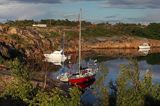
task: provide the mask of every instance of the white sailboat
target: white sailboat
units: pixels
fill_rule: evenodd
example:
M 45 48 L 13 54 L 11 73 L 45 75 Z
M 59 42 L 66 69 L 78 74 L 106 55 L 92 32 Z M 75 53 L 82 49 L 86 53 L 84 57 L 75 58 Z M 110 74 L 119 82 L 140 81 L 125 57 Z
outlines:
M 64 50 L 62 46 L 62 49 L 60 51 L 55 51 L 49 54 L 44 54 L 44 57 L 45 57 L 45 61 L 50 62 L 56 65 L 62 65 L 62 62 L 64 62 L 68 58 L 64 55 Z M 63 36 L 65 36 L 64 34 Z M 64 46 L 64 43 L 63 46 Z M 65 33 L 64 33 L 65 34 Z M 63 38 L 64 39 L 64 38 Z
M 144 43 L 138 47 L 140 48 L 138 49 L 150 49 L 150 47 L 148 43 Z
M 64 62 L 67 58 L 63 53 L 62 55 L 63 50 L 59 50 L 61 51 L 54 51 L 53 53 L 49 54 L 44 54 L 45 58 L 45 61 L 50 62 L 56 65 L 62 65 L 61 62 Z

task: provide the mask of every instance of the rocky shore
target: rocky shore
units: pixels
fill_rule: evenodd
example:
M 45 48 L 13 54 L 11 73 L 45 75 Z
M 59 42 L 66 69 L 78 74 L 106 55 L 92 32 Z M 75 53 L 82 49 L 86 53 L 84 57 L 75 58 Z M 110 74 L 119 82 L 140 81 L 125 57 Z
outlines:
M 99 42 L 91 45 L 87 45 L 88 48 L 95 49 L 138 49 L 138 47 L 144 43 L 148 43 L 151 47 L 152 48 L 160 48 L 160 40 L 156 40 L 148 39 L 147 40 L 142 38 L 136 38 L 138 39 L 134 38 L 132 38 L 128 40 L 111 41 L 109 41 Z
M 160 40 L 156 40 L 143 38 L 135 37 L 120 37 L 116 40 L 111 39 L 113 38 L 108 38 L 102 41 L 95 40 L 94 42 L 87 41 L 83 41 L 82 44 L 82 51 L 89 51 L 95 49 L 138 49 L 138 47 L 144 43 L 148 43 L 151 47 L 152 48 L 157 48 L 157 49 L 159 48 L 160 50 Z M 70 48 L 67 50 L 70 52 L 75 52 L 76 49 Z
M 55 50 L 59 49 L 61 46 L 61 41 L 62 35 L 61 37 L 59 33 L 59 36 L 55 35 L 56 32 L 57 34 L 59 30 L 56 28 L 45 28 L 25 27 L 12 27 L 5 25 L 1 25 L 0 28 L 0 55 L 5 58 L 9 59 L 10 58 L 17 58 L 17 57 L 22 59 L 27 58 L 31 56 L 36 58 L 37 56 L 41 56 L 43 59 L 43 54 L 46 53 L 50 53 Z M 156 40 L 143 38 L 130 36 L 120 36 L 116 35 L 118 36 L 108 37 L 92 38 L 86 39 L 82 37 L 82 51 L 89 51 L 95 49 L 138 49 L 138 46 L 144 43 L 148 43 L 151 47 L 152 48 L 160 48 L 160 40 Z M 67 38 L 68 39 L 65 44 L 65 52 L 77 52 L 78 50 L 78 38 L 75 37 L 71 39 Z

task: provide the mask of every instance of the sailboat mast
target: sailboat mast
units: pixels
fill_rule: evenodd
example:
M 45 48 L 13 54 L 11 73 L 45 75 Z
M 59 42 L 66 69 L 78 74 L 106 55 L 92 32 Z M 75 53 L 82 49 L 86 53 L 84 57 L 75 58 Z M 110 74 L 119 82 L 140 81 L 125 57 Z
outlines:
M 81 23 L 82 13 L 82 9 L 80 9 L 79 18 L 79 74 L 81 74 L 80 68 L 81 66 Z
M 62 38 L 62 56 L 61 60 L 62 64 L 62 67 L 64 67 L 64 63 L 63 59 L 64 55 L 64 41 L 65 33 L 64 31 Z

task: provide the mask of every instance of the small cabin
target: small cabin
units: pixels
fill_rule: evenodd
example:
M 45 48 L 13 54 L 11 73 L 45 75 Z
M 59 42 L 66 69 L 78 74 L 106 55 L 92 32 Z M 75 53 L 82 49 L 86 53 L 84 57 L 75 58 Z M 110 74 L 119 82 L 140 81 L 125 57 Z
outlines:
M 34 24 L 31 26 L 36 27 L 47 27 L 47 25 L 45 24 Z

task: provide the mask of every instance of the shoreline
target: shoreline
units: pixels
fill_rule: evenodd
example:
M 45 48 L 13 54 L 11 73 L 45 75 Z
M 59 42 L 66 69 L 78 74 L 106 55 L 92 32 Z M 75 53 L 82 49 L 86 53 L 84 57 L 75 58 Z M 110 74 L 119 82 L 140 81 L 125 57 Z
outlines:
M 140 45 L 142 45 L 144 43 L 148 43 L 152 50 L 152 48 L 160 48 L 160 40 L 148 39 L 147 40 L 142 38 L 131 38 L 126 40 L 122 39 L 117 40 L 119 41 L 108 40 L 100 42 L 97 41 L 94 43 L 90 41 L 83 41 L 82 44 L 82 50 L 83 52 L 88 51 L 90 51 L 94 49 L 138 49 Z M 74 46 L 73 46 L 69 48 L 65 48 L 67 49 L 64 51 L 70 52 L 74 52 L 78 51 L 78 48 Z M 75 44 L 70 44 L 73 45 Z

